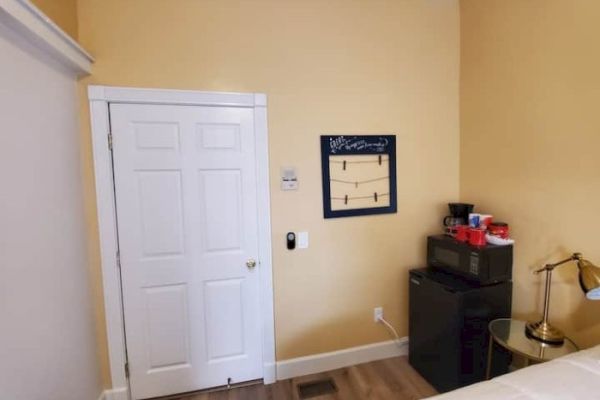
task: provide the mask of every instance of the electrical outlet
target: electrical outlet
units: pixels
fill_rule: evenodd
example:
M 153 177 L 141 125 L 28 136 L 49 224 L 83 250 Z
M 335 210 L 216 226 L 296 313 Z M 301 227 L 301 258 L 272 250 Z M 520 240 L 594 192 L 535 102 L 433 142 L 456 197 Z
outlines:
M 383 320 L 383 307 L 375 307 L 374 310 L 374 322 L 379 322 L 382 318 Z

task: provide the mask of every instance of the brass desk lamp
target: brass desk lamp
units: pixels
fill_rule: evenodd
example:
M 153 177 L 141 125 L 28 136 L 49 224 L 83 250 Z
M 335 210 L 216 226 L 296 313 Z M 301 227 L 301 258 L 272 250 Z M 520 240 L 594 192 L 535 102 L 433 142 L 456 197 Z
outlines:
M 571 257 L 553 264 L 547 264 L 542 268 L 533 273 L 538 274 L 545 271 L 546 273 L 545 295 L 543 319 L 538 322 L 530 322 L 526 324 L 526 332 L 529 337 L 550 344 L 559 345 L 564 342 L 564 334 L 558 329 L 552 326 L 548 321 L 550 294 L 552 271 L 557 267 L 572 261 L 576 261 L 579 271 L 579 282 L 582 289 L 588 299 L 593 300 L 600 300 L 600 268 L 594 265 L 586 259 L 583 259 L 581 253 L 574 253 Z

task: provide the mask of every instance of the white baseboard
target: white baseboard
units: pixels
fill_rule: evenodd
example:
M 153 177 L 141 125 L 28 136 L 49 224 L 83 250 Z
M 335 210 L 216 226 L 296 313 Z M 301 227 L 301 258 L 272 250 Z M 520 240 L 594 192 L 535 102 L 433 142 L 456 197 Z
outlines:
M 392 340 L 325 353 L 318 354 L 286 360 L 280 361 L 272 365 L 265 365 L 265 373 L 264 380 L 265 384 L 273 383 L 277 380 L 281 380 L 337 369 L 359 364 L 408 354 L 408 337 L 404 337 L 396 341 Z M 118 388 L 104 391 L 101 395 L 98 400 L 129 400 L 128 392 L 127 388 Z
M 100 396 L 98 400 L 129 400 L 129 396 L 127 388 L 116 388 L 118 389 L 113 389 L 105 390 Z
M 396 341 L 392 340 L 325 353 L 318 354 L 286 360 L 277 362 L 277 380 L 281 380 L 337 369 L 354 365 L 408 354 L 408 336 Z
M 274 363 L 265 363 L 263 369 L 263 375 L 264 373 L 263 380 L 264 384 L 271 384 L 276 382 L 276 364 Z

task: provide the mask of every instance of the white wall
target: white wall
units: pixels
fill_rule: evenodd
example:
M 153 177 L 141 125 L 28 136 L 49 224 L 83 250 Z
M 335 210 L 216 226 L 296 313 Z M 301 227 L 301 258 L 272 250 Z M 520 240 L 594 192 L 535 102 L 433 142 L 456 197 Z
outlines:
M 0 400 L 96 400 L 101 391 L 96 353 L 86 253 L 79 147 L 75 77 L 61 70 L 40 53 L 24 44 L 14 45 L 21 40 L 0 24 Z

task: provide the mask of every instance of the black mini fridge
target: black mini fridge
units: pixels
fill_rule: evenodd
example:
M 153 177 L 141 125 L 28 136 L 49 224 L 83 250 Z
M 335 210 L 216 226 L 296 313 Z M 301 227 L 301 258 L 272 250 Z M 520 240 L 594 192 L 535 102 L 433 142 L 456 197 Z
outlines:
M 509 318 L 511 314 L 512 283 L 509 281 L 483 286 L 465 280 L 461 277 L 431 268 L 413 269 L 409 274 L 409 362 L 422 376 L 440 392 L 453 390 L 485 379 L 489 341 L 488 323 L 497 318 Z M 495 376 L 507 372 L 511 360 L 508 353 L 495 346 L 493 358 L 492 375 Z

